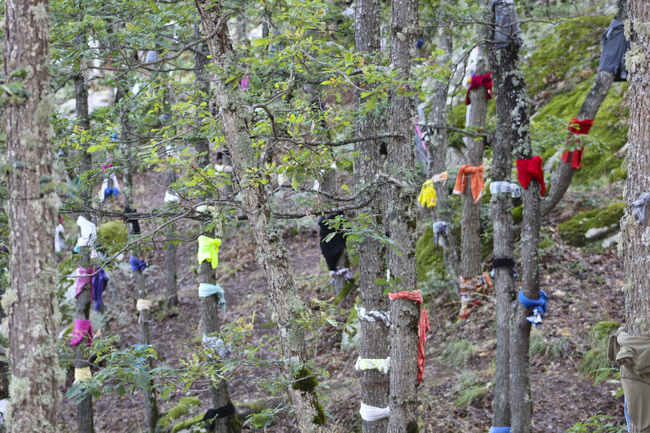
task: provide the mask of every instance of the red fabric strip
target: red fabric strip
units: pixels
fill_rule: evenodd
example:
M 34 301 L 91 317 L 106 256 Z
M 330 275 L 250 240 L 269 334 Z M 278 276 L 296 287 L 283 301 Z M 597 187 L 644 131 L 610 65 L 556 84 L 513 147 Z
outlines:
M 572 152 L 568 151 L 562 155 L 561 160 L 568 164 L 569 161 L 569 157 L 571 157 L 571 168 L 575 170 L 581 168 L 581 160 L 583 155 L 584 147 L 579 148 L 581 149 L 577 149 Z
M 467 91 L 466 95 L 465 104 L 468 105 L 471 103 L 470 96 L 470 91 L 481 87 L 482 86 L 486 86 L 487 96 L 488 99 L 492 99 L 492 93 L 493 83 L 491 77 L 491 72 L 484 75 L 478 75 L 476 74 L 472 76 L 470 85 Z
M 521 159 L 516 161 L 517 170 L 518 172 L 518 179 L 523 188 L 527 189 L 532 179 L 535 178 L 537 182 L 541 187 L 541 196 L 544 197 L 545 193 L 545 183 L 541 157 L 536 156 L 530 159 Z
M 424 307 L 421 307 L 420 312 L 420 316 L 418 324 L 418 357 L 417 361 L 418 365 L 418 385 L 423 379 L 426 355 L 424 346 L 427 338 L 426 334 L 430 329 L 427 311 Z M 396 293 L 390 292 L 388 295 L 390 300 L 398 299 L 398 298 L 411 300 L 420 303 L 424 302 L 420 290 L 416 290 L 411 292 L 407 291 L 397 292 Z
M 575 117 L 570 121 L 568 130 L 574 134 L 579 135 L 588 135 L 590 130 L 593 125 L 594 121 L 593 119 L 589 119 L 579 120 Z

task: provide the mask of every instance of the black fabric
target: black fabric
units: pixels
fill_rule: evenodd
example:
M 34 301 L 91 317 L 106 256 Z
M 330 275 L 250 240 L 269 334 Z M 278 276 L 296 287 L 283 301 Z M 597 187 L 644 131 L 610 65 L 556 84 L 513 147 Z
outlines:
M 498 49 L 508 47 L 514 40 L 515 46 L 520 46 L 522 43 L 521 32 L 515 7 L 514 0 L 495 0 L 492 4 L 492 8 L 495 14 L 495 24 L 496 22 L 494 38 L 496 42 L 495 47 Z
M 324 218 L 319 218 L 318 223 L 320 228 L 319 232 L 320 236 L 320 248 L 330 271 L 336 271 L 338 262 L 346 246 L 346 241 L 342 231 L 336 229 L 330 226 L 328 222 L 344 214 L 342 213 L 330 214 Z M 335 233 L 333 237 L 328 241 L 324 241 L 331 233 Z
M 507 258 L 496 258 L 494 259 L 493 260 L 493 268 L 509 267 L 511 268 L 515 266 L 515 263 L 513 259 Z
M 236 410 L 233 404 L 229 402 L 229 404 L 220 408 L 216 409 L 209 409 L 205 414 L 202 421 L 205 422 L 206 429 L 210 432 L 214 431 L 215 427 L 215 420 L 218 418 L 223 418 L 235 414 Z
M 624 29 L 624 22 L 613 19 L 603 36 L 601 42 L 602 52 L 598 71 L 607 71 L 613 73 L 615 77 L 614 81 L 627 81 L 627 70 L 625 66 L 624 55 L 630 48 L 630 42 L 625 38 Z
M 126 224 L 132 224 L 133 230 L 131 234 L 137 234 L 137 235 L 141 234 L 141 230 L 139 225 L 139 221 L 136 219 L 132 219 L 128 217 L 125 216 L 123 219 Z M 137 209 L 133 210 L 125 206 L 124 213 L 133 213 L 137 212 Z

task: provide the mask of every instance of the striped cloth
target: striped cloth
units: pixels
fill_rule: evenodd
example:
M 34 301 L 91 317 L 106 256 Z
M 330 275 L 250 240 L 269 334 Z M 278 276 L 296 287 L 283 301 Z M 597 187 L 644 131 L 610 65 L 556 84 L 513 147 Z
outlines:
M 512 198 L 517 198 L 521 197 L 521 188 L 517 184 L 501 181 L 497 181 L 490 184 L 490 190 L 491 194 L 507 193 L 511 194 Z

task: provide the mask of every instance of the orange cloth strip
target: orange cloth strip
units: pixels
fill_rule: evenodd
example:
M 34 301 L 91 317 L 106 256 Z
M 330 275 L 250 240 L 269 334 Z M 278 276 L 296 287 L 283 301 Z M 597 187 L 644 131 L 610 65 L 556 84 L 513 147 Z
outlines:
M 461 195 L 465 194 L 467 177 L 471 177 L 470 184 L 471 190 L 474 201 L 474 204 L 478 203 L 482 195 L 482 192 L 485 186 L 483 178 L 484 169 L 484 165 L 478 166 L 462 165 L 459 170 L 453 192 L 454 194 Z
M 427 311 L 423 305 L 420 310 L 420 316 L 418 324 L 418 357 L 417 361 L 418 365 L 418 385 L 423 379 L 426 355 L 424 346 L 427 338 L 426 334 L 430 329 Z M 398 298 L 411 300 L 419 303 L 423 303 L 423 299 L 420 290 L 416 290 L 411 292 L 408 291 L 396 292 L 397 293 L 389 292 L 388 296 L 390 300 L 398 299 Z

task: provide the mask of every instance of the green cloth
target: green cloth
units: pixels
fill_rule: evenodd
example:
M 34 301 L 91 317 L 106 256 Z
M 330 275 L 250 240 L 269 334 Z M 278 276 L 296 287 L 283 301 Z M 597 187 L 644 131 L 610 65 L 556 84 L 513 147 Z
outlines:
M 631 420 L 640 432 L 650 432 L 650 394 L 650 336 L 632 336 L 625 332 L 624 328 L 620 328 L 614 335 L 610 336 L 608 347 L 608 357 L 611 362 L 617 362 L 620 366 L 622 387 L 624 391 L 628 412 Z
M 206 260 L 210 262 L 214 270 L 218 264 L 218 255 L 219 247 L 221 243 L 221 239 L 215 238 L 214 239 L 206 236 L 198 236 L 198 253 L 197 255 L 199 264 Z

